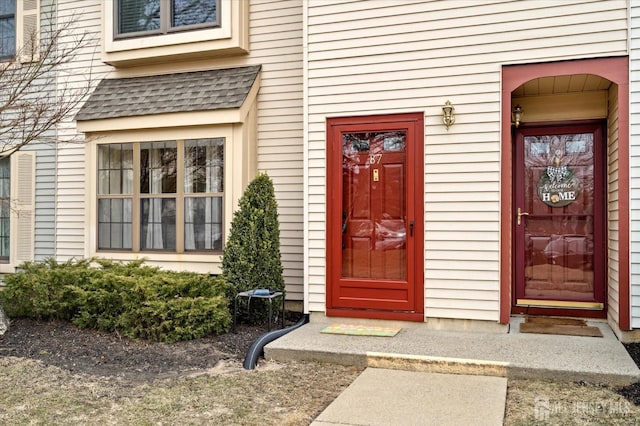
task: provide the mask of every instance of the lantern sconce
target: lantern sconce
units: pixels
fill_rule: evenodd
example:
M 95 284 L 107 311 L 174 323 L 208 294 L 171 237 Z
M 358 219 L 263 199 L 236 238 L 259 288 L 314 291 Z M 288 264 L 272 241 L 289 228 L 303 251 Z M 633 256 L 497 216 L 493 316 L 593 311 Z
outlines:
M 454 113 L 455 109 L 449 100 L 447 100 L 445 104 L 442 108 L 443 114 L 443 122 L 446 127 L 447 131 L 448 131 L 450 126 L 452 126 L 455 122 L 455 118 Z
M 513 107 L 512 112 L 512 124 L 517 128 L 518 128 L 521 122 L 523 111 L 522 107 L 518 104 Z

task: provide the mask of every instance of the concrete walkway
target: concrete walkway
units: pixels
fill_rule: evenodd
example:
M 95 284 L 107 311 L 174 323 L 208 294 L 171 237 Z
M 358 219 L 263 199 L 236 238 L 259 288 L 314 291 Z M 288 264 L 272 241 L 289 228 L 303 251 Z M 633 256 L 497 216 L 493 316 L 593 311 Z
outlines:
M 640 371 L 606 323 L 590 320 L 589 325 L 600 327 L 604 338 L 518 333 L 519 318 L 513 318 L 509 333 L 434 331 L 415 324 L 406 324 L 395 337 L 348 336 L 320 333 L 330 322 L 312 322 L 268 344 L 264 349 L 266 359 L 312 361 L 369 367 L 315 420 L 314 425 L 338 424 L 342 425 L 453 424 L 501 424 L 504 413 L 507 378 L 528 378 L 594 382 L 622 385 L 640 381 Z
M 324 410 L 311 426 L 333 425 L 433 425 L 445 426 L 478 425 L 497 426 L 502 425 L 505 410 L 507 379 L 495 377 L 414 372 L 374 368 L 367 368 L 337 399 Z

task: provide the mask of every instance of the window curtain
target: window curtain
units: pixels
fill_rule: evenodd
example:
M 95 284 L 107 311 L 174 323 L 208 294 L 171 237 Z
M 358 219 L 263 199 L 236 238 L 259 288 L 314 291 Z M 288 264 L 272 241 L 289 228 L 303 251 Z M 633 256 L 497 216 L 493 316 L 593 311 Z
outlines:
M 211 193 L 222 192 L 220 170 L 217 146 L 212 139 L 205 141 L 189 141 L 185 163 L 185 193 L 195 193 L 198 189 L 197 182 L 193 183 L 201 175 L 204 179 L 204 193 Z M 219 216 L 219 208 L 216 202 L 214 206 L 215 197 L 187 197 L 185 201 L 185 250 L 192 250 L 200 249 L 205 250 L 215 249 L 215 232 L 216 224 L 212 221 Z M 198 165 L 198 155 L 204 147 L 205 165 Z
M 161 199 L 157 198 L 148 199 L 149 205 L 147 223 L 146 242 L 145 247 L 148 249 L 160 249 L 164 248 L 162 232 L 162 206 Z M 155 148 L 149 149 L 149 194 L 158 194 L 162 192 L 162 154 L 161 149 Z
M 185 182 L 184 191 L 186 194 L 195 192 L 194 183 L 194 176 L 197 170 L 197 142 L 191 141 L 186 141 L 185 144 L 186 151 L 185 160 Z M 193 197 L 185 198 L 184 202 L 185 214 L 185 234 L 184 238 L 185 250 L 195 250 L 196 248 L 195 209 Z
M 216 190 L 217 182 L 215 181 L 215 177 L 211 171 L 215 168 L 216 160 L 216 151 L 212 142 L 213 141 L 209 141 L 206 150 L 206 176 L 205 189 L 207 193 L 217 192 Z M 213 222 L 212 210 L 213 198 L 209 197 L 203 200 L 205 202 L 204 237 L 205 249 L 213 249 L 213 228 L 212 230 Z

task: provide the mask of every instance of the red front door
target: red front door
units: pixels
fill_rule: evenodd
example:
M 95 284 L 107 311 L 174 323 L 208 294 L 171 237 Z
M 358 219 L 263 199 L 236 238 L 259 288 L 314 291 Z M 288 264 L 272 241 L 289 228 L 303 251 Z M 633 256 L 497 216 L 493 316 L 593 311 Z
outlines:
M 565 309 L 565 314 L 574 312 L 581 316 L 587 310 L 604 312 L 604 276 L 606 255 L 604 240 L 604 212 L 605 198 L 602 126 L 598 124 L 519 129 L 516 136 L 515 222 L 515 311 L 523 313 L 532 309 Z
M 328 314 L 339 315 L 422 320 L 422 217 L 422 161 L 423 121 L 422 114 L 403 114 L 399 115 L 328 120 L 328 154 L 327 198 L 328 208 L 327 258 L 328 266 L 327 304 Z

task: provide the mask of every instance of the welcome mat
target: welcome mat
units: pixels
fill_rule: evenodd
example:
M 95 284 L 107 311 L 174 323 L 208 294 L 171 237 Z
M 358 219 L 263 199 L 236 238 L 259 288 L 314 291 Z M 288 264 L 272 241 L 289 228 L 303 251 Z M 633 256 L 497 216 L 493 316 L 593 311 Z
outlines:
M 598 327 L 588 326 L 585 320 L 568 318 L 536 317 L 526 317 L 524 322 L 520 323 L 520 333 L 551 334 L 562 335 L 569 335 L 591 337 L 604 337 Z
M 400 327 L 386 327 L 370 326 L 346 324 L 331 324 L 331 325 L 321 330 L 321 333 L 332 334 L 354 335 L 361 336 L 368 336 L 391 337 L 395 336 L 401 329 Z

